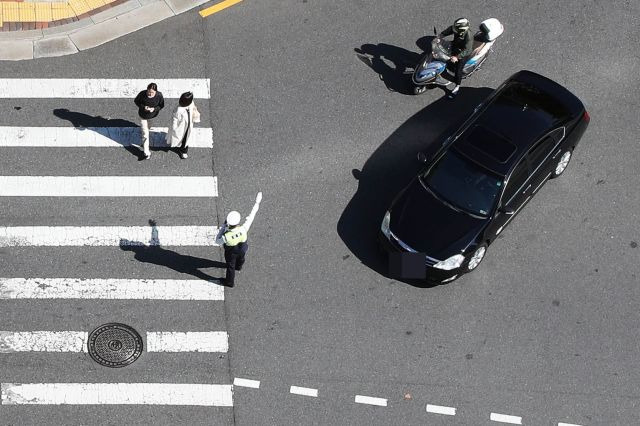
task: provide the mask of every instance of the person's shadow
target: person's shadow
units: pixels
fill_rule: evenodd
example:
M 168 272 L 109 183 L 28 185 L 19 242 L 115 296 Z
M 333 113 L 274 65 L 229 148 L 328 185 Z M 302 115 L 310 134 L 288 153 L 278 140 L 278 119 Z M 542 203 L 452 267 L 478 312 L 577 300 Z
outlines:
M 124 119 L 119 118 L 111 119 L 100 116 L 93 116 L 83 113 L 62 108 L 52 110 L 55 116 L 68 121 L 77 129 L 91 131 L 98 133 L 123 145 L 125 149 L 140 160 L 146 158 L 139 147 L 126 143 L 131 140 L 140 140 L 140 129 L 138 124 Z M 152 146 L 163 146 L 166 133 L 162 132 L 150 131 L 150 141 Z M 168 150 L 168 147 L 159 150 Z
M 222 279 L 213 277 L 201 271 L 200 268 L 226 268 L 226 264 L 222 262 L 187 255 L 183 255 L 171 250 L 168 250 L 160 246 L 160 241 L 156 221 L 149 220 L 152 230 L 149 242 L 135 241 L 121 239 L 119 245 L 122 251 L 131 251 L 135 253 L 134 258 L 141 262 L 155 264 L 169 268 L 181 273 L 188 274 L 203 280 L 218 284 L 222 284 Z
M 417 160 L 417 153 L 422 152 L 428 156 L 434 154 L 448 136 L 457 129 L 479 103 L 493 91 L 487 88 L 461 88 L 455 102 L 442 97 L 412 116 L 395 131 L 381 144 L 360 169 L 353 169 L 352 173 L 358 182 L 358 189 L 344 210 L 337 224 L 337 232 L 350 251 L 366 266 L 385 276 L 419 287 L 433 285 L 424 282 L 402 279 L 390 276 L 388 272 L 388 259 L 378 248 L 377 240 L 383 216 L 393 200 L 400 192 L 418 173 L 424 165 Z
M 432 36 L 426 36 L 417 40 L 416 44 L 422 53 L 415 52 L 399 47 L 383 43 L 373 44 L 364 44 L 359 48 L 354 49 L 358 58 L 376 72 L 389 90 L 408 95 L 413 95 L 413 85 L 411 77 L 416 65 L 430 52 Z

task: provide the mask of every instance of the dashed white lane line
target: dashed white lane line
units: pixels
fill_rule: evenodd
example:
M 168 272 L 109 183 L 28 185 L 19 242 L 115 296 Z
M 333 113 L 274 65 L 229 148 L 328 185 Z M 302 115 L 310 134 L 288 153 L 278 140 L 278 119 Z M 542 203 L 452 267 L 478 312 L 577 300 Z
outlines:
M 218 229 L 213 226 L 97 226 L 76 227 L 72 226 L 28 226 L 26 227 L 0 227 L 0 247 L 37 246 L 116 246 L 124 247 L 141 246 L 214 246 L 220 245 L 216 241 Z
M 490 416 L 490 420 L 497 422 L 516 424 L 521 425 L 522 423 L 522 418 L 517 416 L 508 415 L 495 413 L 491 413 Z
M 367 396 L 357 395 L 355 397 L 355 403 L 366 404 L 386 407 L 387 405 L 387 399 Z
M 90 279 L 68 278 L 0 278 L 0 300 L 5 299 L 97 299 L 118 300 L 122 299 L 139 300 L 209 300 L 213 301 L 224 300 L 224 287 L 204 280 L 141 279 Z
M 53 147 L 58 148 L 69 147 L 76 148 L 81 147 L 104 148 L 139 146 L 141 142 L 141 132 L 139 127 L 22 127 L 0 126 L 0 147 Z M 196 148 L 213 148 L 213 134 L 211 128 L 201 128 L 193 127 L 189 142 L 189 147 Z M 166 141 L 167 127 L 150 127 L 150 147 L 167 147 Z
M 164 98 L 179 98 L 181 94 L 188 91 L 192 91 L 196 104 L 198 99 L 210 99 L 210 80 L 201 78 L 163 79 L 56 79 L 17 79 L 7 78 L 0 80 L 0 98 L 129 98 L 133 99 L 140 91 L 145 90 L 150 82 L 155 82 Z
M 260 381 L 256 380 L 246 379 L 242 378 L 238 378 L 236 377 L 233 384 L 234 386 L 243 387 L 253 388 L 258 389 L 260 385 Z
M 6 405 L 26 404 L 55 405 L 67 404 L 74 405 L 88 405 L 119 404 L 205 406 L 233 407 L 232 385 L 209 384 L 138 383 L 31 383 L 27 384 L 11 383 L 1 383 L 1 404 Z
M 147 352 L 228 352 L 228 336 L 226 332 L 216 331 L 218 332 L 147 332 Z
M 209 176 L 50 176 L 0 176 L 0 196 L 13 197 L 217 197 L 217 178 Z
M 86 352 L 87 348 L 86 344 L 88 337 L 88 333 L 76 331 L 42 331 L 22 332 L 0 331 L 0 353 L 27 352 Z
M 318 390 L 313 388 L 301 387 L 295 386 L 291 386 L 290 389 L 290 393 L 300 395 L 312 397 L 318 397 Z
M 430 413 L 433 413 L 446 415 L 455 416 L 456 412 L 456 408 L 452 407 L 427 404 L 426 407 L 426 411 Z

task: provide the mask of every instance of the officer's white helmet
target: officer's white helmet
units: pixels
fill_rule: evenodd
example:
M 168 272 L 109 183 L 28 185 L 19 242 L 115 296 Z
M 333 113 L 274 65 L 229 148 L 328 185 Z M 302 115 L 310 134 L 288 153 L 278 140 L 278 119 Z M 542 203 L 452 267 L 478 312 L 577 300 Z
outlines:
M 470 21 L 466 18 L 459 18 L 455 20 L 453 27 L 455 32 L 460 33 L 458 34 L 463 33 L 468 30 L 469 30 L 470 26 Z
M 239 212 L 235 211 L 231 211 L 227 216 L 226 223 L 230 226 L 235 226 L 239 224 L 241 220 L 241 216 Z

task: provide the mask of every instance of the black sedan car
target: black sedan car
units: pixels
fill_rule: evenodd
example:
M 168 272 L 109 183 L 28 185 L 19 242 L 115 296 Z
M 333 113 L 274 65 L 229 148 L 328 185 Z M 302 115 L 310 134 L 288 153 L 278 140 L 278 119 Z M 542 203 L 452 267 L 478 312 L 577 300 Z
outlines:
M 433 156 L 417 155 L 426 166 L 395 199 L 383 218 L 380 233 L 380 241 L 388 252 L 412 253 L 411 257 L 424 255 L 427 280 L 447 282 L 475 269 L 483 259 L 489 246 L 548 179 L 561 175 L 569 164 L 573 151 L 586 129 L 590 118 L 582 102 L 565 88 L 545 77 L 529 71 L 520 71 L 506 81 L 478 106 L 461 127 L 444 141 L 440 149 Z

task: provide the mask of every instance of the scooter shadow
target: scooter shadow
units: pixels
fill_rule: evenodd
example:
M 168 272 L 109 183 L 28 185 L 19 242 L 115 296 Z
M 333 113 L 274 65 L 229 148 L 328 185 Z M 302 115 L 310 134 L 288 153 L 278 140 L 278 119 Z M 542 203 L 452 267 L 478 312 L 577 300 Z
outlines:
M 417 159 L 417 152 L 433 154 L 449 134 L 454 131 L 471 113 L 476 106 L 493 91 L 488 88 L 462 88 L 454 102 L 443 97 L 424 108 L 406 121 L 381 144 L 360 169 L 355 169 L 351 172 L 358 181 L 358 189 L 343 212 L 337 224 L 337 232 L 349 249 L 363 264 L 384 276 L 417 287 L 430 287 L 434 285 L 424 281 L 408 280 L 390 276 L 388 272 L 388 257 L 378 249 L 377 240 L 381 222 L 385 212 L 395 197 L 421 169 L 422 165 Z
M 414 95 L 411 77 L 416 65 L 426 54 L 430 53 L 432 36 L 425 36 L 417 40 L 416 45 L 423 51 L 419 53 L 399 47 L 383 43 L 373 44 L 364 44 L 360 47 L 354 49 L 357 57 L 379 75 L 379 77 L 384 83 L 388 90 L 397 92 L 406 95 Z

